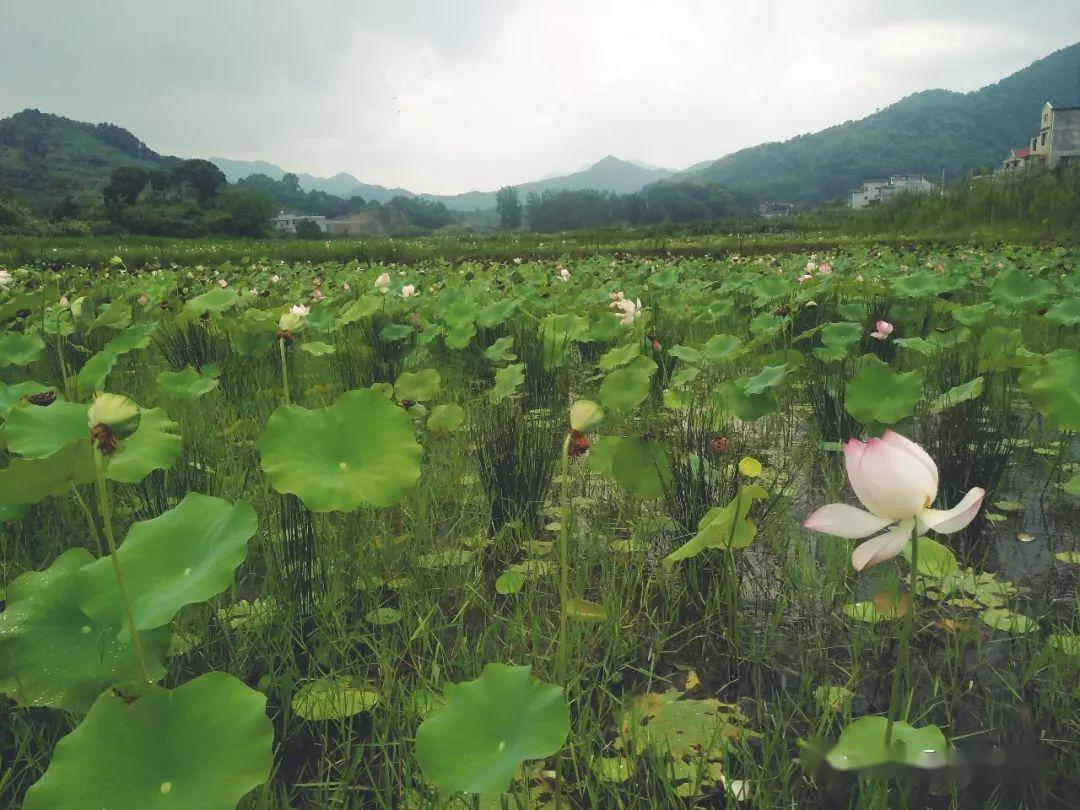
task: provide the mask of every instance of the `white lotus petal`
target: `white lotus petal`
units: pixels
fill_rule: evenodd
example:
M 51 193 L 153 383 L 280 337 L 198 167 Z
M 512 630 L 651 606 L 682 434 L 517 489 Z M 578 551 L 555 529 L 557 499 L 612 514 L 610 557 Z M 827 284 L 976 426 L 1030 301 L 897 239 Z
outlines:
M 805 528 L 839 537 L 854 539 L 864 538 L 884 528 L 892 522 L 889 518 L 877 516 L 852 506 L 838 503 L 823 506 L 810 515 L 804 523 Z
M 871 439 L 862 453 L 851 479 L 852 486 L 862 502 L 875 514 L 895 520 L 915 517 L 931 504 L 936 496 L 936 481 L 922 459 L 881 439 Z
M 919 519 L 920 525 L 943 534 L 947 534 L 959 531 L 971 523 L 981 507 L 985 492 L 982 488 L 974 487 L 966 494 L 959 504 L 947 510 L 928 509 L 923 512 Z
M 859 571 L 893 558 L 901 553 L 911 538 L 914 521 L 904 521 L 895 529 L 865 541 L 855 548 L 852 554 L 852 562 L 855 569 Z

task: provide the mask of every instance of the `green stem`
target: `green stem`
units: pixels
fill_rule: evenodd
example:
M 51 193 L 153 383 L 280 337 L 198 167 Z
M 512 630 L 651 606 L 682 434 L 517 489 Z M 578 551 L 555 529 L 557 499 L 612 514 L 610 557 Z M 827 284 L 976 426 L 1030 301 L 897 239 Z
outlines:
M 885 737 L 885 747 L 889 747 L 892 737 L 893 727 L 899 713 L 899 687 L 901 678 L 908 680 L 909 652 L 911 640 L 914 630 L 917 600 L 916 590 L 918 581 L 918 523 L 912 528 L 910 572 L 909 577 L 909 604 L 900 643 L 896 668 L 894 671 L 890 697 L 888 719 Z
M 75 500 L 85 516 L 88 527 L 95 541 L 99 558 L 104 556 L 104 549 L 99 531 L 93 516 L 87 504 L 80 494 L 75 484 L 71 483 L 71 490 Z
M 125 583 L 117 554 L 117 548 L 112 524 L 103 456 L 100 451 L 94 450 L 95 466 L 99 508 L 102 517 L 103 529 L 108 546 L 113 569 L 121 596 L 125 615 L 131 637 L 133 651 L 142 680 L 147 683 L 151 681 L 142 653 L 140 640 L 135 624 L 132 604 Z
M 561 523 L 558 548 L 560 572 L 559 585 L 560 607 L 559 627 L 556 658 L 556 680 L 568 693 L 567 676 L 567 645 L 566 641 L 567 623 L 567 607 L 569 599 L 569 578 L 568 553 L 570 512 L 569 497 L 569 452 L 571 437 L 568 433 L 562 446 L 560 491 L 561 495 Z M 564 752 L 560 749 L 555 758 L 555 810 L 562 810 L 562 785 L 561 766 Z
M 291 405 L 291 398 L 288 378 L 287 365 L 285 346 L 285 341 L 282 337 L 279 341 L 279 353 L 281 365 L 283 384 L 285 405 Z

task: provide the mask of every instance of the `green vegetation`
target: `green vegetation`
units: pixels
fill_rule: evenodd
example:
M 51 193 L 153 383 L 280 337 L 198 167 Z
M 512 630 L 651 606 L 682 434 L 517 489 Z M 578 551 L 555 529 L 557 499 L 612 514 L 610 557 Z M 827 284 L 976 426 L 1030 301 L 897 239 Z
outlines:
M 1080 404 L 1080 257 L 1068 247 L 966 247 L 796 246 L 806 235 L 767 235 L 736 252 L 737 237 L 607 233 L 338 242 L 315 240 L 137 242 L 108 257 L 105 243 L 57 246 L 0 270 L 0 806 L 33 810 L 70 806 L 260 808 L 848 807 L 1067 808 L 1080 788 L 1080 610 L 1077 603 Z M 347 253 L 386 250 L 387 261 Z

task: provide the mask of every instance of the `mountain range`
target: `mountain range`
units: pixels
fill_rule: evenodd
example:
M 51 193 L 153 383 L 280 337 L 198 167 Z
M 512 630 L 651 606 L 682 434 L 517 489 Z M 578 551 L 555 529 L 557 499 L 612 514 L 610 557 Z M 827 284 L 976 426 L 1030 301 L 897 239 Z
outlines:
M 840 198 L 865 179 L 903 173 L 919 173 L 954 180 L 976 168 L 999 166 L 1010 148 L 1024 146 L 1038 128 L 1038 116 L 1044 101 L 1060 106 L 1080 105 L 1080 43 L 1053 53 L 994 84 L 969 93 L 935 89 L 913 94 L 867 117 L 780 142 L 754 146 L 674 172 L 608 156 L 582 170 L 517 185 L 522 196 L 547 190 L 582 189 L 631 193 L 653 183 L 680 182 L 723 185 L 766 201 L 795 203 L 807 207 Z M 0 122 L 0 196 L 19 197 L 41 212 L 65 196 L 97 202 L 113 167 L 167 168 L 179 159 L 157 153 L 131 133 L 115 124 L 90 124 L 27 109 Z M 456 210 L 492 209 L 495 191 L 472 191 L 454 195 L 434 195 L 366 183 L 345 172 L 327 178 L 298 173 L 301 188 L 384 202 L 398 195 L 442 202 Z M 286 172 L 272 163 L 212 158 L 231 182 L 256 172 L 279 180 Z

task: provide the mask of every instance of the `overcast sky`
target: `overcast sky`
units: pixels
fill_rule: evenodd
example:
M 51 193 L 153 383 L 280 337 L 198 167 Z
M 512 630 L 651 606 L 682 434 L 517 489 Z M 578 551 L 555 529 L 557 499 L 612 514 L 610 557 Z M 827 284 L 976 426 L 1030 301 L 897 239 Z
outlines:
M 346 170 L 364 181 L 441 194 L 489 188 L 580 168 L 608 154 L 678 169 L 763 141 L 780 140 L 866 115 L 914 91 L 935 87 L 968 91 L 992 82 L 1080 38 L 1080 0 L 906 0 L 377 0 L 0 0 L 0 117 L 31 107 L 82 120 L 120 123 L 163 154 L 269 160 L 287 169 L 327 175 Z

